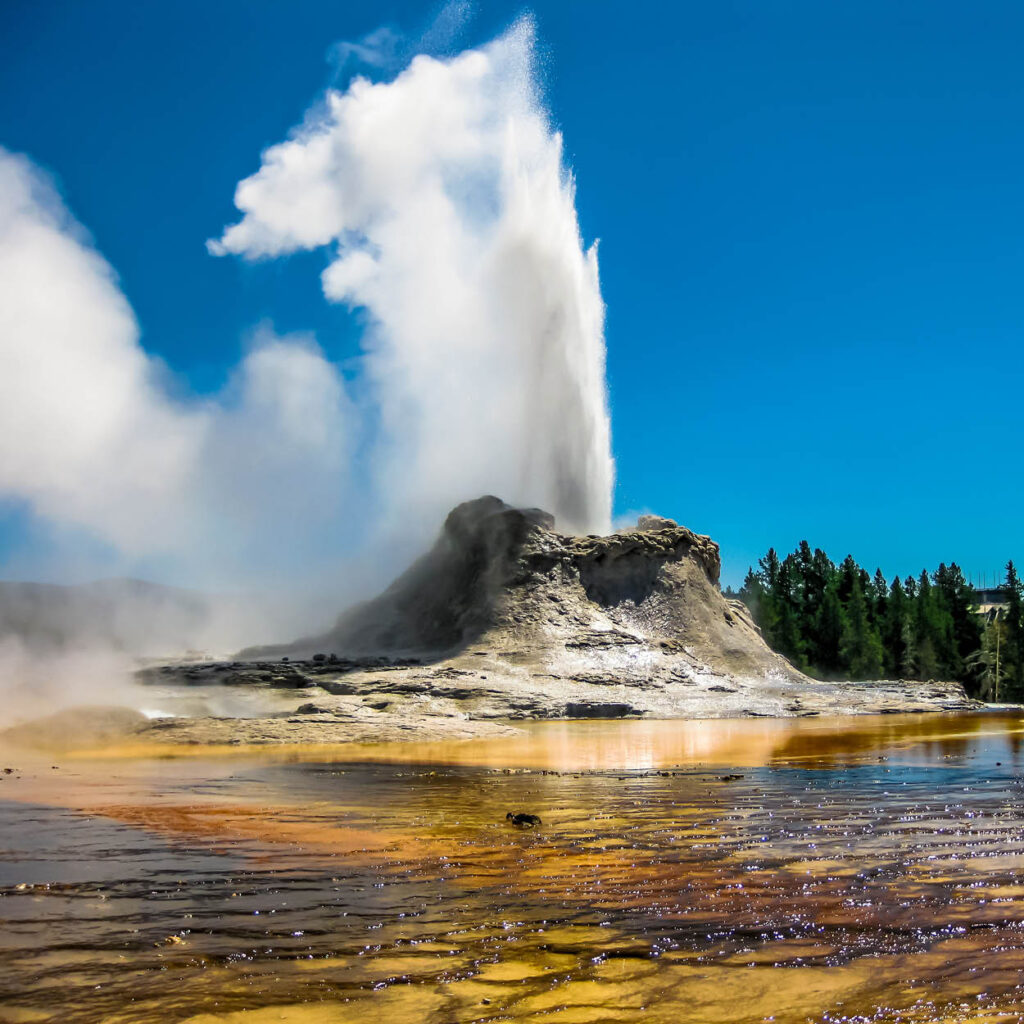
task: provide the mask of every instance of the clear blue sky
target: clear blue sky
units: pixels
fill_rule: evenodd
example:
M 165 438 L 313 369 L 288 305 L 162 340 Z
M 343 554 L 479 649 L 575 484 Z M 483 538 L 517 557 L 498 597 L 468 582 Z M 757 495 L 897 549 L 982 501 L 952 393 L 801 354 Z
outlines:
M 586 239 L 600 238 L 619 514 L 650 509 L 674 517 L 722 543 L 726 582 L 736 583 L 769 545 L 788 551 L 802 538 L 892 576 L 953 559 L 974 574 L 1024 556 L 1021 531 L 1021 340 L 1024 322 L 1024 8 L 1017 3 L 879 2 L 662 3 L 559 0 L 532 5 L 545 55 L 546 94 L 578 181 L 578 206 Z M 266 317 L 281 330 L 349 331 L 349 317 L 325 303 L 304 257 L 254 266 L 209 257 L 203 243 L 235 218 L 233 185 L 256 169 L 260 149 L 281 139 L 330 79 L 327 48 L 387 23 L 417 34 L 438 10 L 427 3 L 227 0 L 160 3 L 6 0 L 0 10 L 0 145 L 28 154 L 57 175 L 68 203 L 116 270 L 142 325 L 144 345 L 167 361 L 188 389 L 215 389 L 238 358 L 245 330 Z M 516 3 L 481 3 L 458 48 L 492 38 L 524 9 Z M 12 512 L 0 518 L 0 558 L 25 541 L 25 520 Z

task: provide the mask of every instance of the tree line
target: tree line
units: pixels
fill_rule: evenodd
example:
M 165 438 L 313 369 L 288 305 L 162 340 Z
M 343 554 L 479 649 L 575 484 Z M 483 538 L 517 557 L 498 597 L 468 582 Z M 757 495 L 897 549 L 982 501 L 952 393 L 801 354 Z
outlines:
M 880 569 L 872 576 L 849 555 L 838 566 L 823 552 L 802 541 L 795 551 L 781 559 L 773 548 L 759 561 L 757 570 L 750 569 L 739 593 L 727 588 L 724 595 L 745 601 L 769 645 L 807 673 L 820 679 L 936 679 L 961 681 L 971 694 L 987 699 L 1024 699 L 1024 589 L 1012 560 L 1006 565 L 1005 608 L 997 614 L 980 615 L 974 590 L 955 563 L 887 582 Z

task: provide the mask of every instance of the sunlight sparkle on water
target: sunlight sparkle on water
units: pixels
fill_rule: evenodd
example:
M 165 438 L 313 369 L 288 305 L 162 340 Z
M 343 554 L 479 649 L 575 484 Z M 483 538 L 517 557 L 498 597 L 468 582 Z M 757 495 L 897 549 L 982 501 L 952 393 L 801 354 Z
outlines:
M 1024 1010 L 1018 972 L 1024 945 L 1021 719 L 1016 715 L 891 716 L 825 721 L 547 723 L 511 740 L 294 751 L 191 751 L 181 758 L 33 761 L 15 752 L 0 792 L 0 997 L 11 1020 L 240 1022 L 455 1021 L 856 1022 L 1013 1020 Z M 537 812 L 544 825 L 520 832 L 503 820 L 507 809 Z

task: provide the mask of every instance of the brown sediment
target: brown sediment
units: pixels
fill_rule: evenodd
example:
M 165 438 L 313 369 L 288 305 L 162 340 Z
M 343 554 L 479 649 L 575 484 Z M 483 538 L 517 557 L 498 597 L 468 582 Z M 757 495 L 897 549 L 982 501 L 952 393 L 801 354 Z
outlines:
M 550 724 L 529 730 L 520 747 L 503 740 L 406 750 L 409 760 L 394 760 L 391 747 L 305 765 L 264 757 L 69 763 L 59 771 L 82 775 L 57 782 L 32 765 L 8 795 L 69 802 L 89 815 L 127 823 L 175 843 L 165 873 L 90 888 L 73 885 L 5 890 L 1 906 L 15 928 L 0 949 L 11 1005 L 26 1013 L 58 1007 L 65 1022 L 230 1022 L 466 1021 L 681 1021 L 685 1024 L 776 1024 L 1016 1020 L 1022 1009 L 1019 966 L 1024 950 L 1024 822 L 1013 750 L 1021 719 L 1008 715 L 793 722 L 702 723 L 708 734 L 674 735 L 664 722 Z M 539 812 L 544 827 L 521 833 L 503 822 L 507 808 Z M 188 856 L 233 857 L 235 866 L 189 868 Z
M 353 855 L 390 859 L 408 858 L 413 851 L 411 837 L 402 842 L 401 837 L 366 828 L 350 827 L 317 818 L 316 808 L 299 809 L 287 806 L 233 806 L 216 803 L 207 805 L 185 804 L 114 804 L 100 803 L 87 808 L 79 808 L 126 824 L 179 838 L 210 842 L 214 850 L 237 849 L 239 844 L 255 841 L 266 846 L 283 845 L 307 852 Z M 247 853 L 251 857 L 272 856 L 271 851 L 249 847 Z

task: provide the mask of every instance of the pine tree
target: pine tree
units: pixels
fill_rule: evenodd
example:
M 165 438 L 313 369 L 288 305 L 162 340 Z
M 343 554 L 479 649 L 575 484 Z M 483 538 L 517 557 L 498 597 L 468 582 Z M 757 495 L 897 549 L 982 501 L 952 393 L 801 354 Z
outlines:
M 833 580 L 836 574 L 836 566 L 822 549 L 816 548 L 813 553 L 810 573 L 811 585 L 814 591 L 820 598 L 824 597 L 825 589 Z
M 891 584 L 881 631 L 883 644 L 885 670 L 887 675 L 895 678 L 900 676 L 905 672 L 907 665 L 907 634 L 910 606 L 910 602 L 898 576 L 896 576 Z
M 804 618 L 805 622 L 804 635 L 807 662 L 816 674 L 835 677 L 839 671 L 837 636 L 841 636 L 842 622 L 836 619 L 841 616 L 842 610 L 834 593 L 828 598 L 828 592 L 830 588 L 834 591 L 835 566 L 822 549 L 816 548 L 810 556 L 809 563 L 804 565 Z
M 914 636 L 916 651 L 914 670 L 914 678 L 921 680 L 933 679 L 939 674 L 936 647 L 938 628 L 936 623 L 931 583 L 927 571 L 922 571 L 917 583 L 917 592 L 914 604 Z
M 870 610 L 871 620 L 876 627 L 881 632 L 885 618 L 888 598 L 889 588 L 881 569 L 878 568 L 872 581 L 871 590 Z
M 935 591 L 943 616 L 943 646 L 939 653 L 942 672 L 949 679 L 963 679 L 971 674 L 965 671 L 967 658 L 981 646 L 982 627 L 974 610 L 974 593 L 956 562 L 947 567 L 943 562 L 935 574 Z
M 746 604 L 755 620 L 759 622 L 761 603 L 765 593 L 761 578 L 752 568 L 749 568 L 738 596 Z
M 996 615 L 989 620 L 984 629 L 980 647 L 967 656 L 966 665 L 973 678 L 974 688 L 981 698 L 988 701 L 999 701 L 1004 694 L 1002 683 L 1004 677 L 1005 625 L 1000 616 Z
M 820 599 L 820 593 L 815 593 L 815 587 L 813 579 L 813 557 L 810 546 L 806 540 L 800 540 L 796 553 L 797 578 L 799 582 L 801 612 L 805 618 L 812 615 Z
M 846 609 L 847 623 L 841 647 L 842 658 L 852 679 L 878 679 L 882 673 L 882 645 L 877 632 L 869 621 L 867 601 L 864 594 L 859 574 L 855 578 L 851 596 Z
M 851 599 L 855 585 L 859 584 L 861 570 L 851 555 L 847 555 L 838 569 L 838 597 L 843 606 L 847 607 Z
M 813 664 L 823 676 L 834 678 L 841 675 L 843 666 L 842 645 L 847 625 L 846 615 L 838 598 L 837 587 L 833 582 L 826 587 L 822 600 L 815 617 L 815 628 L 816 646 L 813 657 Z
M 974 593 L 956 563 L 941 563 L 933 575 L 924 570 L 918 577 L 895 578 L 888 587 L 880 569 L 872 577 L 849 555 L 837 567 L 822 549 L 813 549 L 805 539 L 784 559 L 772 548 L 747 575 L 739 595 L 747 603 L 768 644 L 806 671 L 828 678 L 878 678 L 882 676 L 923 679 L 939 678 L 960 680 L 974 692 L 993 689 L 985 645 L 996 636 L 1005 647 L 1005 670 L 1000 662 L 1000 675 L 1024 697 L 1024 590 L 1010 564 L 1008 589 L 1016 609 L 1000 633 L 987 634 L 976 613 Z
M 1006 665 L 1005 676 L 1008 694 L 1018 698 L 1024 694 L 1024 587 L 1018 577 L 1015 566 L 1012 560 L 1007 563 L 1004 587 L 1007 592 L 1007 604 L 1005 620 L 1006 654 Z
M 798 579 L 799 573 L 797 560 L 790 554 L 779 566 L 776 577 L 776 585 L 772 593 L 772 619 L 771 626 L 772 646 L 799 667 L 805 667 L 804 643 L 800 617 Z
M 770 548 L 765 557 L 759 561 L 759 565 L 761 572 L 761 579 L 765 590 L 771 593 L 775 591 L 778 585 L 778 579 L 781 566 L 777 553 L 774 548 Z
M 913 679 L 917 677 L 918 665 L 918 649 L 915 626 L 912 617 L 908 615 L 904 623 L 902 634 L 902 643 L 903 655 L 900 665 L 900 677 L 906 679 Z

